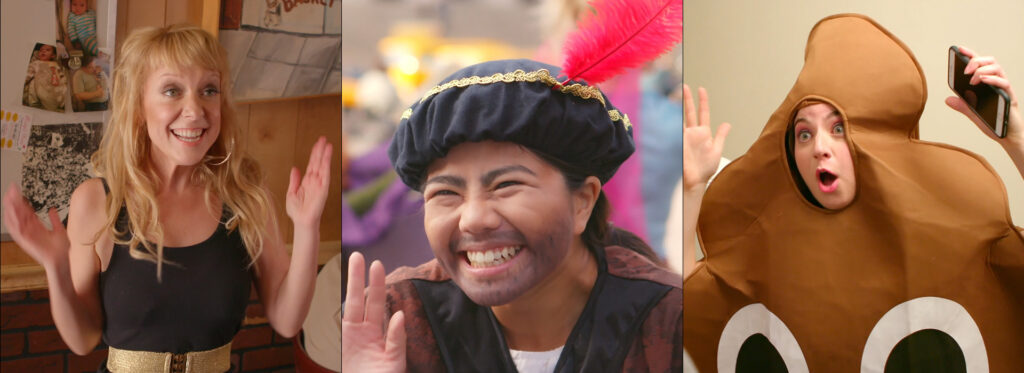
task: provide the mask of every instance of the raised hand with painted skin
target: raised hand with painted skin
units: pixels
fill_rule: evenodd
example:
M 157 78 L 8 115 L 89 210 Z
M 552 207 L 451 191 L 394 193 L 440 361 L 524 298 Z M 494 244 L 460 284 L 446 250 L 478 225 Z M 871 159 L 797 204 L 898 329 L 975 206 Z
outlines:
M 385 328 L 385 271 L 383 265 L 377 260 L 370 265 L 369 287 L 364 288 L 364 280 L 365 266 L 362 254 L 355 252 L 350 256 L 346 297 L 342 322 L 342 371 L 365 372 L 406 372 L 406 338 L 403 311 L 395 312 Z

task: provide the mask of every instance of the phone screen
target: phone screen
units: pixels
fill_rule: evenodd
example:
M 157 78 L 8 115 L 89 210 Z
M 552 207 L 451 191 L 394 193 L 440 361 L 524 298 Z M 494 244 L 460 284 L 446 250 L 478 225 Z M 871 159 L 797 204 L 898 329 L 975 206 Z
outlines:
M 978 115 L 998 137 L 1005 137 L 1006 102 L 996 89 L 984 83 L 974 85 L 970 84 L 971 75 L 963 73 L 969 59 L 952 48 L 949 51 L 950 65 L 949 78 L 950 86 Z

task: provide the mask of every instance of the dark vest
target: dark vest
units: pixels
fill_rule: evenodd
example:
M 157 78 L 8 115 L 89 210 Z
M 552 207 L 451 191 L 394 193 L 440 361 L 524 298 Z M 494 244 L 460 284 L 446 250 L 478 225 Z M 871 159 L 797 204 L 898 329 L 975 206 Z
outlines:
M 657 267 L 633 251 L 618 246 L 597 251 L 598 276 L 586 305 L 567 340 L 554 372 L 682 371 L 681 277 Z M 389 315 L 402 309 L 406 315 L 407 347 L 407 367 L 410 372 L 517 372 L 500 326 L 490 309 L 473 303 L 456 285 L 434 260 L 415 268 L 402 267 L 388 276 L 388 300 Z

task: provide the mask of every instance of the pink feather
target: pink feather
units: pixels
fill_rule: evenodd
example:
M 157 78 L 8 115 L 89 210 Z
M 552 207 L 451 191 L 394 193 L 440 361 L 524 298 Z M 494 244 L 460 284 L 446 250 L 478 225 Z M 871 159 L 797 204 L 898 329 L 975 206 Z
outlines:
M 569 35 L 564 45 L 565 59 L 562 72 L 571 80 L 584 80 L 590 84 L 595 84 L 611 78 L 630 68 L 637 67 L 668 51 L 682 39 L 683 0 L 595 0 L 590 3 L 596 13 L 585 16 L 580 22 L 576 31 Z

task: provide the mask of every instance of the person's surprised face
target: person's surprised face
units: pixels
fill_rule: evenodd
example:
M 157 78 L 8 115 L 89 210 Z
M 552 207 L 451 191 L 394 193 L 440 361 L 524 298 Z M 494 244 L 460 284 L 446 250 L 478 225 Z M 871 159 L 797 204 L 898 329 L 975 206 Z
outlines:
M 856 194 L 856 182 L 852 158 L 846 138 L 846 133 L 842 117 L 832 105 L 820 103 L 802 108 L 797 114 L 794 121 L 794 132 L 793 151 L 798 170 L 805 184 L 815 198 L 823 207 L 834 210 L 843 208 L 851 203 Z

